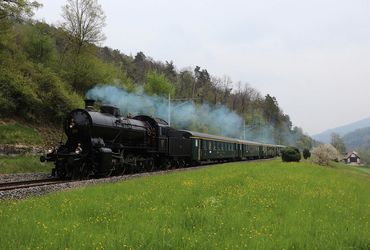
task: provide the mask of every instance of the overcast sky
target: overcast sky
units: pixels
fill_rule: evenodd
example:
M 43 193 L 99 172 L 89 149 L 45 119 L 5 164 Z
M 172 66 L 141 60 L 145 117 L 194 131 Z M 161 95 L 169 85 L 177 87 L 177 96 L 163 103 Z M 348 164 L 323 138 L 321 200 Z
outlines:
M 125 53 L 135 55 L 139 50 L 156 60 L 165 61 L 172 60 L 178 69 L 197 65 L 207 69 L 210 74 L 221 77 L 228 74 L 234 82 L 247 82 L 264 95 L 268 93 L 276 97 L 280 106 L 291 118 L 293 124 L 301 127 L 311 135 L 327 129 L 353 122 L 370 116 L 370 0 L 364 0 L 266 0 L 262 1 L 248 0 L 189 0 L 185 1 L 161 0 L 147 0 L 125 1 L 101 0 L 100 2 L 107 17 L 107 24 L 104 30 L 107 38 L 103 44 Z M 61 23 L 61 7 L 66 2 L 61 0 L 46 1 L 42 0 L 44 6 L 36 12 L 36 18 L 43 19 L 49 23 L 56 24 Z

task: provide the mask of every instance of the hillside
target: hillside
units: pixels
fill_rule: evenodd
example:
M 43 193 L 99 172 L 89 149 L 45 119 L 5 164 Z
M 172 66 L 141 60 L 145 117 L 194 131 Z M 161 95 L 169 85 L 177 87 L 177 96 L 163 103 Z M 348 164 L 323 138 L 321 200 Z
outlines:
M 182 116 L 173 116 L 172 127 L 241 138 L 245 123 L 246 139 L 264 142 L 295 145 L 301 148 L 310 148 L 312 144 L 311 138 L 305 135 L 302 129 L 293 126 L 288 115 L 279 107 L 278 101 L 271 93 L 264 96 L 256 89 L 247 84 L 241 84 L 236 88 L 231 78 L 214 76 L 204 68 L 197 66 L 193 68 L 177 69 L 173 61 L 157 61 L 141 52 L 133 56 L 123 54 L 117 49 L 98 46 L 97 40 L 84 40 L 66 26 L 55 26 L 32 20 L 32 12 L 37 4 L 29 1 L 16 1 L 12 3 L 4 3 L 4 15 L 0 15 L 0 86 L 0 120 L 16 120 L 29 126 L 40 124 L 59 127 L 66 113 L 72 109 L 83 106 L 83 100 L 87 92 L 97 86 L 113 86 L 122 92 L 144 94 L 150 96 L 168 98 L 169 94 L 172 100 L 181 99 L 203 109 L 203 113 L 207 113 L 211 110 L 216 110 L 215 118 L 208 121 L 190 114 L 185 128 L 181 122 Z M 237 126 L 224 124 L 231 119 L 224 119 L 222 114 L 230 114 L 237 122 Z M 152 107 L 148 107 L 142 112 L 148 115 L 158 115 Z M 124 116 L 132 112 L 134 106 L 125 106 Z M 225 134 L 226 128 L 231 128 L 235 130 L 233 134 Z M 219 126 L 214 127 L 216 118 L 224 123 Z M 93 27 L 102 35 L 101 26 Z M 167 109 L 167 104 L 163 107 Z
M 343 139 L 347 148 L 351 149 L 360 148 L 370 149 L 370 127 L 368 127 L 364 128 L 358 129 L 352 132 L 348 133 L 343 136 Z
M 332 133 L 336 133 L 340 135 L 340 136 L 344 136 L 346 134 L 354 131 L 361 128 L 370 127 L 370 117 L 366 118 L 346 125 L 330 129 L 327 130 L 319 134 L 313 135 L 312 137 L 316 140 L 325 143 L 330 143 Z

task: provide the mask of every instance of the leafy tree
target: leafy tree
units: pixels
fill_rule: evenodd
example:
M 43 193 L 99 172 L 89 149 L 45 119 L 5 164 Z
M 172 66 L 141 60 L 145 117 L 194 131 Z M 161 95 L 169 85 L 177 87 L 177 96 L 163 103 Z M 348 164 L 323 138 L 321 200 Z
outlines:
M 70 37 L 70 40 L 77 54 L 81 52 L 82 47 L 91 44 L 96 44 L 104 40 L 105 40 L 105 36 L 102 31 L 102 30 L 105 25 L 105 15 L 100 4 L 99 5 L 97 0 L 67 0 L 67 4 L 62 8 L 64 21 L 62 27 Z
M 30 18 L 33 14 L 34 10 L 42 5 L 35 1 L 21 0 L 0 0 L 0 52 L 3 52 L 5 48 L 7 50 L 14 46 L 15 43 L 13 34 L 11 36 L 11 28 L 15 23 L 19 23 L 26 19 L 26 18 Z
M 27 55 L 30 60 L 41 63 L 48 64 L 52 63 L 56 60 L 57 54 L 54 38 L 46 32 L 48 28 L 46 24 L 40 23 L 35 24 L 37 25 L 27 25 L 24 29 L 23 48 Z
M 63 77 L 67 82 L 71 83 L 72 87 L 80 93 L 83 94 L 92 87 L 97 84 L 106 84 L 121 83 L 124 85 L 130 81 L 127 78 L 124 73 L 122 73 L 112 64 L 104 62 L 91 53 L 87 51 L 82 51 L 84 52 L 77 56 L 71 52 L 67 53 L 66 58 L 63 65 Z
M 341 154 L 345 154 L 346 152 L 346 147 L 344 142 L 340 135 L 336 133 L 332 133 L 331 136 L 331 145 L 333 145 Z
M 22 0 L 0 0 L 0 22 L 2 25 L 6 25 L 14 21 L 21 21 L 25 19 L 26 18 L 33 16 L 33 9 L 38 8 L 42 5 L 36 1 Z
M 155 95 L 166 96 L 169 94 L 173 95 L 174 91 L 174 87 L 173 86 L 163 73 L 158 73 L 154 71 L 151 71 L 153 72 L 149 72 L 146 76 L 146 79 L 144 87 L 145 92 L 151 95 Z
M 304 159 L 309 159 L 307 158 L 311 157 L 311 153 L 310 153 L 309 149 L 305 148 L 303 151 L 303 155 Z

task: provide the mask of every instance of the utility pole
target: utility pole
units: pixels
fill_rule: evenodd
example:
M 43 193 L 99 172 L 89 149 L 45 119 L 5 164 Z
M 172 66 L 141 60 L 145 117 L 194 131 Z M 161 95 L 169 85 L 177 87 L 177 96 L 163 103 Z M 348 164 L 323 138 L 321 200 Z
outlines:
M 170 127 L 171 125 L 171 97 L 169 92 L 168 97 L 168 123 Z
M 243 128 L 243 135 L 244 141 L 246 139 L 245 136 L 245 130 L 246 124 L 245 126 L 245 121 L 243 118 L 244 123 L 242 124 L 244 125 Z

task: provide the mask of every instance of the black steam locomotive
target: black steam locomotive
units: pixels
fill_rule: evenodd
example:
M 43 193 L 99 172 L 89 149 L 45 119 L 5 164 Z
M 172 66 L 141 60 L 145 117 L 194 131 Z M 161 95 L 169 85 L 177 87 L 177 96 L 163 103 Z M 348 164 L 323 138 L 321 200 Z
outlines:
M 132 117 L 122 117 L 118 108 L 110 105 L 102 105 L 99 112 L 94 109 L 94 100 L 85 100 L 85 109 L 77 109 L 72 111 L 67 115 L 64 125 L 64 131 L 67 136 L 67 141 L 40 158 L 41 161 L 54 161 L 55 167 L 52 174 L 56 177 L 77 179 L 103 176 L 118 175 L 126 173 L 151 171 L 159 169 L 180 168 L 201 164 L 203 162 L 219 162 L 257 158 L 267 158 L 279 155 L 283 146 L 277 145 L 264 144 L 183 130 L 177 130 L 168 126 L 167 122 L 161 119 L 143 115 Z

